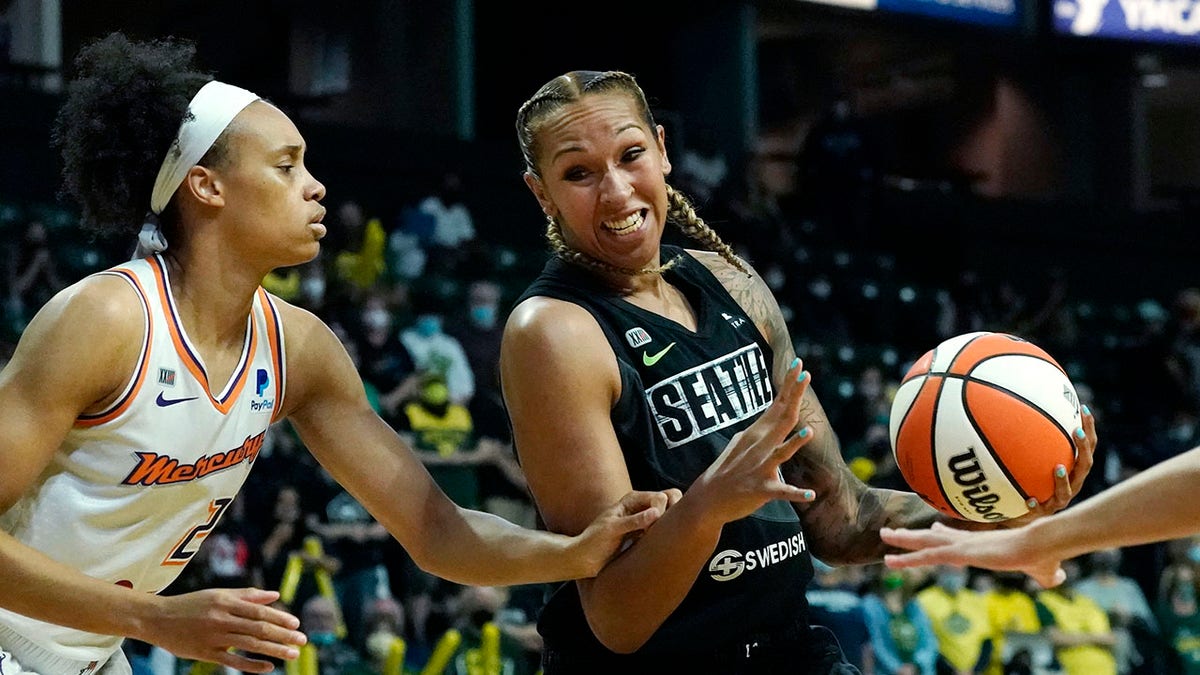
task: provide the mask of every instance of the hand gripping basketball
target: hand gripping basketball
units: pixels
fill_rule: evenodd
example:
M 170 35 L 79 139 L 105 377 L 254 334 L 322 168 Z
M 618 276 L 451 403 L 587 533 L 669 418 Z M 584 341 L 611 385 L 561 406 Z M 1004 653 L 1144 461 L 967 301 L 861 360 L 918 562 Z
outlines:
M 1074 386 L 1063 367 L 1040 347 L 1014 335 L 977 331 L 947 339 L 919 359 L 906 374 L 893 400 L 890 421 L 890 436 L 898 468 L 911 488 L 931 505 L 952 518 L 995 524 L 1023 517 L 1042 506 L 1055 511 L 1066 505 L 1090 469 L 1094 440 L 1090 417 L 1080 403 Z
M 688 491 L 689 495 L 697 494 L 708 506 L 707 513 L 722 524 L 748 516 L 769 501 L 780 499 L 801 502 L 811 501 L 816 497 L 812 490 L 795 487 L 782 480 L 779 467 L 812 438 L 812 430 L 806 426 L 798 429 L 801 403 L 811 379 L 797 358 L 786 374 L 776 398 L 762 416 L 742 432 L 735 435 L 722 453 L 693 484 Z

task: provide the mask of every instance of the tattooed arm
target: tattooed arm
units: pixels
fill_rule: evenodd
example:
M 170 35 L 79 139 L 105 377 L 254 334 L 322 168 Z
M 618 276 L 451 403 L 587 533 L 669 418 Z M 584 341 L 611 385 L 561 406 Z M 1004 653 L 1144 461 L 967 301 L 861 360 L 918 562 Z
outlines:
M 838 438 L 811 386 L 806 392 L 801 410 L 800 424 L 808 424 L 814 431 L 813 439 L 781 467 L 785 480 L 793 485 L 814 490 L 817 498 L 811 503 L 793 504 L 804 526 L 814 555 L 828 564 L 857 564 L 881 561 L 883 554 L 897 550 L 880 541 L 880 527 L 922 529 L 939 522 L 961 529 L 986 529 L 1017 527 L 1065 508 L 1078 492 L 1090 470 L 1097 441 L 1094 422 L 1089 412 L 1084 414 L 1084 437 L 1071 436 L 1076 448 L 1076 463 L 1068 475 L 1055 475 L 1055 495 L 1023 516 L 996 524 L 983 524 L 947 517 L 931 507 L 915 493 L 869 487 L 853 475 L 843 459 Z M 706 265 L 746 312 L 773 350 L 773 381 L 778 385 L 795 355 L 788 329 L 776 300 L 762 278 L 744 261 L 751 274 L 742 273 L 717 254 L 691 250 L 692 255 Z

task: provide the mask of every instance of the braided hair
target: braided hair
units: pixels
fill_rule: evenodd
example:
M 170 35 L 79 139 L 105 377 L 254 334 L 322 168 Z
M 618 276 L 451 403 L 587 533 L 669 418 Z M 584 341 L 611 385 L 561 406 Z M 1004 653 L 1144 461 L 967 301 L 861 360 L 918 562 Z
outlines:
M 657 127 L 644 93 L 632 75 L 621 71 L 572 71 L 547 82 L 519 108 L 516 125 L 519 144 L 527 171 L 534 176 L 541 177 L 537 167 L 538 133 L 549 117 L 567 105 L 578 101 L 587 93 L 617 93 L 627 95 L 634 101 L 643 120 L 651 130 Z M 684 194 L 667 184 L 668 206 L 667 222 L 673 224 L 686 236 L 700 243 L 705 249 L 718 253 L 739 271 L 749 274 L 748 269 L 732 249 L 696 212 L 694 207 Z M 599 271 L 629 275 L 660 274 L 673 266 L 677 260 L 672 260 L 656 267 L 635 270 L 612 265 L 568 246 L 563 237 L 561 226 L 554 217 L 548 217 L 546 236 L 553 253 L 565 261 Z

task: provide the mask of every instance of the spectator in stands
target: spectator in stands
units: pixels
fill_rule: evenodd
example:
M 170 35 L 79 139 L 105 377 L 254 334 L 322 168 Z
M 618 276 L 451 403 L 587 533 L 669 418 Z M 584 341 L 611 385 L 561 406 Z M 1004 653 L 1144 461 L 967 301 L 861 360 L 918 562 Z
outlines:
M 498 365 L 503 327 L 504 312 L 500 305 L 502 288 L 495 282 L 487 279 L 474 281 L 469 285 L 463 314 L 447 328 L 446 332 L 460 343 L 470 365 L 477 393 L 486 394 L 495 404 L 499 403 L 499 382 Z
M 1165 579 L 1155 606 L 1155 613 L 1163 638 L 1170 645 L 1172 658 L 1169 662 L 1170 668 L 1167 672 L 1189 675 L 1200 675 L 1200 606 L 1197 602 L 1197 580 L 1190 568 L 1182 568 L 1177 574 Z
M 442 377 L 447 388 L 450 402 L 460 405 L 468 405 L 475 393 L 475 380 L 467 355 L 459 341 L 444 331 L 445 301 L 431 291 L 423 289 L 414 293 L 412 297 L 413 321 L 400 331 L 399 339 L 417 370 L 428 373 L 436 373 Z
M 365 217 L 361 205 L 353 201 L 347 201 L 338 210 L 337 219 L 350 238 L 345 249 L 337 252 L 334 258 L 334 271 L 338 282 L 351 299 L 356 299 L 373 289 L 386 270 L 385 251 L 386 235 L 379 217 Z
M 454 614 L 451 626 L 462 635 L 463 640 L 455 659 L 447 670 L 447 675 L 473 675 L 484 670 L 488 661 L 502 672 L 514 672 L 517 661 L 523 657 L 521 646 L 505 639 L 499 625 L 499 617 L 508 599 L 508 592 L 506 588 L 487 586 L 463 586 L 453 600 Z M 500 632 L 500 639 L 492 652 L 483 640 L 483 629 L 490 623 Z
M 941 675 L 965 675 L 985 672 L 992 655 L 991 628 L 985 597 L 967 585 L 968 571 L 961 567 L 942 565 L 937 568 L 933 583 L 917 593 L 916 598 L 930 620 L 938 645 L 938 659 L 937 672 Z
M 865 566 L 833 566 L 814 560 L 814 579 L 805 592 L 810 609 L 810 619 L 813 625 L 824 627 L 832 631 L 848 661 L 865 674 L 872 672 L 874 662 L 862 596 Z
M 481 453 L 476 446 L 472 416 L 466 406 L 450 401 L 445 378 L 435 370 L 422 373 L 417 395 L 402 405 L 395 425 L 398 432 L 412 444 L 434 479 L 454 502 L 466 508 L 479 508 L 481 504 L 477 467 L 481 462 L 489 460 L 489 455 Z
M 1080 571 L 1078 561 L 1066 560 L 1062 566 L 1066 575 L 1063 583 L 1056 587 L 1039 591 L 1036 597 L 1039 619 L 1048 638 L 1055 648 L 1056 658 L 1065 675 L 1117 675 L 1117 663 L 1114 652 L 1117 639 L 1111 628 L 1106 612 L 1090 598 L 1077 590 L 1075 585 L 1079 580 Z
M 323 468 L 317 472 L 321 479 L 321 491 L 310 496 L 315 509 L 306 515 L 306 528 L 319 536 L 323 542 L 325 553 L 337 559 L 340 564 L 333 581 L 343 619 L 348 630 L 347 642 L 360 652 L 366 648 L 366 610 L 376 598 L 386 594 L 388 585 L 384 564 L 385 544 L 390 537 L 386 529 L 372 517 L 368 511 Z
M 909 574 L 894 570 L 885 570 L 878 576 L 877 587 L 864 596 L 863 605 L 877 673 L 881 675 L 935 675 L 938 656 L 938 642 L 929 618 L 922 606 L 914 597 L 911 586 L 914 581 Z
M 1144 654 L 1138 644 L 1152 646 L 1157 640 L 1158 628 L 1152 609 L 1140 585 L 1133 579 L 1121 574 L 1122 548 L 1110 548 L 1094 552 L 1088 558 L 1090 573 L 1075 584 L 1076 592 L 1089 598 L 1106 612 L 1116 640 L 1113 651 L 1117 662 L 1118 672 L 1124 675 L 1131 672 L 1153 654 Z
M 991 628 L 992 660 L 986 672 L 990 675 L 999 675 L 1013 671 L 1029 673 L 1035 662 L 1043 662 L 1049 654 L 1049 646 L 1040 634 L 1042 629 L 1035 598 L 1029 589 L 1027 579 L 1022 574 L 1007 572 L 998 572 L 991 576 L 996 586 L 984 596 Z
M 367 609 L 365 620 L 365 652 L 375 673 L 383 673 L 390 654 L 397 641 L 404 641 L 406 625 L 403 606 L 389 595 L 375 599 Z
M 300 612 L 300 629 L 307 635 L 308 641 L 317 651 L 317 670 L 323 675 L 376 675 L 367 661 L 359 651 L 337 635 L 338 607 L 328 598 L 318 595 L 310 598 L 303 605 Z
M 40 307 L 66 285 L 49 243 L 47 229 L 40 220 L 32 220 L 28 224 L 22 237 L 9 247 L 8 282 L 9 293 L 7 308 L 11 318 L 23 323 L 29 320 L 29 309 Z
M 443 173 L 438 188 L 419 202 L 416 209 L 433 219 L 432 231 L 426 247 L 436 271 L 454 274 L 459 267 L 459 263 L 466 257 L 467 249 L 476 239 L 476 234 L 473 216 L 463 200 L 463 189 L 462 178 L 458 172 L 451 170 Z

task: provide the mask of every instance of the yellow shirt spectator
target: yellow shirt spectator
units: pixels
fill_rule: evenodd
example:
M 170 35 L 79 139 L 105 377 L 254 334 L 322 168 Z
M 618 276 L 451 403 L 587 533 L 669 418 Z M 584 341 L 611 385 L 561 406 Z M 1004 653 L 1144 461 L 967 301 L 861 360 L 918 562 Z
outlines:
M 989 651 L 992 632 L 987 603 L 984 596 L 976 591 L 965 587 L 965 572 L 961 570 L 940 570 L 937 584 L 926 588 L 917 594 L 916 599 L 925 611 L 931 622 L 938 641 L 940 657 L 957 672 L 975 672 L 983 655 Z

